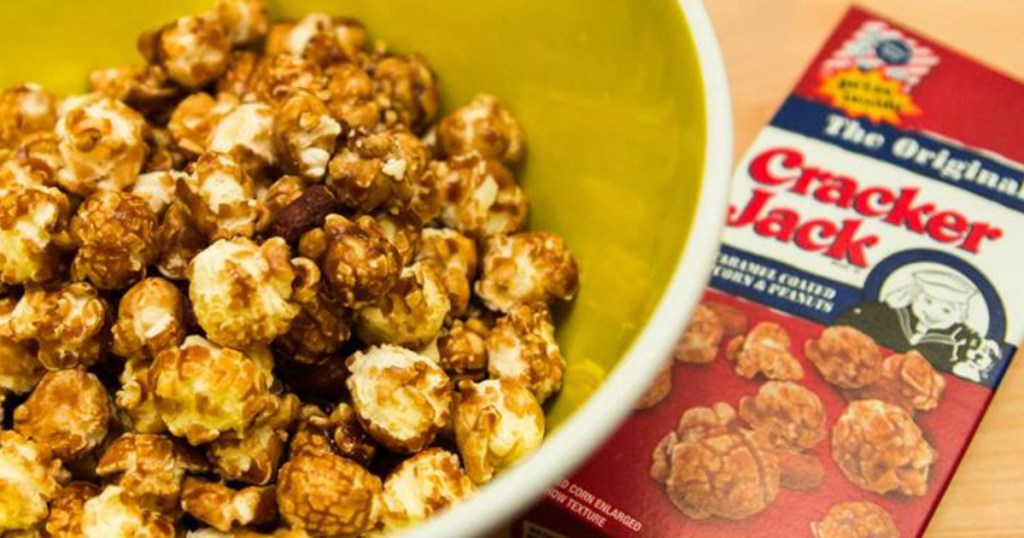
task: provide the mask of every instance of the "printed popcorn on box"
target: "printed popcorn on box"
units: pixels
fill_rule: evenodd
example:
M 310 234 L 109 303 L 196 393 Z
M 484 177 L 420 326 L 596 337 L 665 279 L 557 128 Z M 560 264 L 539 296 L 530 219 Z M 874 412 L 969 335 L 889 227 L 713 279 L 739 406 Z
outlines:
M 729 213 L 710 287 L 671 357 L 630 418 L 586 467 L 551 490 L 546 500 L 513 527 L 515 537 L 634 536 L 872 538 L 913 537 L 923 531 L 1024 332 L 1024 287 L 1019 274 L 1022 257 L 1019 236 L 1024 218 L 1024 86 L 875 15 L 856 9 L 850 12 L 737 168 Z

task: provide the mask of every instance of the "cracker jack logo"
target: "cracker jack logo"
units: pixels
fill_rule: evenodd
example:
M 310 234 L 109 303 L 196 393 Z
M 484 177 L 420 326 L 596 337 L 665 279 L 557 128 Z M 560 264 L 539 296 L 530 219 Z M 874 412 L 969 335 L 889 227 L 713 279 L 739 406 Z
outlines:
M 851 117 L 864 117 L 876 123 L 901 124 L 904 117 L 919 116 L 922 112 L 910 95 L 912 90 L 939 62 L 939 58 L 932 50 L 881 21 L 867 21 L 822 64 L 820 94 L 828 98 L 832 106 L 844 111 Z
M 755 184 L 745 205 L 730 206 L 726 225 L 732 228 L 749 228 L 758 236 L 793 245 L 797 248 L 862 268 L 873 265 L 868 255 L 884 238 L 866 231 L 865 222 L 869 220 L 939 244 L 953 247 L 975 256 L 989 243 L 1003 238 L 1004 231 L 981 214 L 956 207 L 944 207 L 928 199 L 927 192 L 918 187 L 893 188 L 882 183 L 837 173 L 807 159 L 802 150 L 786 147 L 772 147 L 759 152 L 750 162 L 747 172 Z M 793 196 L 802 197 L 839 212 L 839 218 L 807 218 L 799 211 L 784 204 L 785 198 Z

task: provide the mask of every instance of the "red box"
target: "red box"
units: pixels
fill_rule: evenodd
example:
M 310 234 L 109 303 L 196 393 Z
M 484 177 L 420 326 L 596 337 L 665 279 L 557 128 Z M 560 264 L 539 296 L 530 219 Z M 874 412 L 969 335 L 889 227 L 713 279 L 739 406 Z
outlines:
M 855 8 L 848 13 L 736 169 L 729 217 L 708 292 L 675 354 L 648 393 L 646 409 L 638 409 L 580 471 L 551 489 L 546 500 L 515 524 L 514 537 L 654 536 L 867 538 L 921 536 L 1024 333 L 1024 287 L 1020 283 L 1019 233 L 1024 221 L 1024 85 L 877 15 Z

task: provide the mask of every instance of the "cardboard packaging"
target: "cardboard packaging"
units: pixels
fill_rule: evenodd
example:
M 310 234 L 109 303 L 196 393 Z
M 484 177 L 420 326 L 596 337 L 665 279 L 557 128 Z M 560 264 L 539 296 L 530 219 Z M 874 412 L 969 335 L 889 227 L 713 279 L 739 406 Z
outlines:
M 514 526 L 513 537 L 801 537 L 828 538 L 909 537 L 921 535 L 1024 333 L 1024 249 L 1024 85 L 877 15 L 854 8 L 848 13 L 736 169 L 728 220 L 710 286 L 674 356 L 632 416 L 585 467 L 553 488 L 546 499 Z

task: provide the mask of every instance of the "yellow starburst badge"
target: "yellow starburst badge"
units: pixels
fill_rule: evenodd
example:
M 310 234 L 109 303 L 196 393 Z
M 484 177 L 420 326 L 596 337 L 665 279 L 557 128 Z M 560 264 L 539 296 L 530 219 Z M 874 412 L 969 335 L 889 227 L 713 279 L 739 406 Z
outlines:
M 904 91 L 903 83 L 889 78 L 879 70 L 862 70 L 855 67 L 833 73 L 825 78 L 819 88 L 819 93 L 829 98 L 832 106 L 845 111 L 851 118 L 864 117 L 876 123 L 883 122 L 898 126 L 904 117 L 921 115 L 922 111 L 913 101 L 912 97 Z

